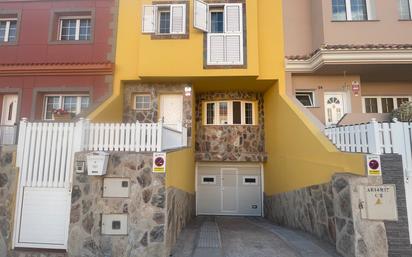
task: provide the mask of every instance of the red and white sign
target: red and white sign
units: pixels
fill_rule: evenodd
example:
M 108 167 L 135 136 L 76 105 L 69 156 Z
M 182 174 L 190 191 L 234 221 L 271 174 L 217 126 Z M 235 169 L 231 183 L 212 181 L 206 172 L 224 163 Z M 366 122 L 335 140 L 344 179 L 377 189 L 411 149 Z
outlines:
M 360 83 L 357 81 L 352 81 L 352 91 L 356 97 L 357 95 L 358 97 L 360 90 Z
M 366 160 L 367 158 L 367 164 L 368 176 L 380 176 L 382 175 L 381 160 L 379 155 L 367 155 Z

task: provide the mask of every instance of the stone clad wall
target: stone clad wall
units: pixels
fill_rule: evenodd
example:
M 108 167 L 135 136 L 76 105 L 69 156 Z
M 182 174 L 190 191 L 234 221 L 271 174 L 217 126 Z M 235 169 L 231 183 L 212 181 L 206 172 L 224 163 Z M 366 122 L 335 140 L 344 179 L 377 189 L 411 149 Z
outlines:
M 192 194 L 170 186 L 167 190 L 167 224 L 166 243 L 167 257 L 176 242 L 178 236 L 184 227 L 194 218 L 196 214 L 195 199 L 195 194 Z
M 159 122 L 159 102 L 161 94 L 183 94 L 183 123 L 188 127 L 188 131 L 190 131 L 192 122 L 192 96 L 186 96 L 184 91 L 185 87 L 191 87 L 191 84 L 128 84 L 124 86 L 124 91 L 123 122 L 135 122 L 137 121 L 141 123 L 155 123 Z M 146 94 L 151 96 L 151 108 L 146 111 L 136 111 L 134 108 L 134 96 L 137 94 Z
M 196 95 L 196 161 L 235 161 L 262 162 L 266 160 L 266 156 L 264 146 L 264 121 L 263 96 L 261 93 L 236 91 L 238 92 L 216 92 L 200 93 Z M 252 126 L 232 125 L 222 125 L 204 126 L 202 118 L 202 103 L 205 101 L 219 101 L 221 100 L 240 100 L 257 101 L 258 114 L 257 121 L 257 125 Z
M 379 178 L 371 178 L 363 177 L 347 174 L 336 174 L 330 183 L 305 188 L 272 196 L 265 196 L 265 216 L 270 220 L 281 225 L 305 231 L 314 235 L 323 240 L 335 245 L 337 250 L 342 256 L 349 257 L 361 256 L 368 257 L 385 257 L 388 253 L 388 246 L 385 227 L 383 221 L 371 221 L 360 218 L 358 185 L 378 185 L 383 183 Z
M 17 188 L 18 170 L 15 166 L 15 149 L 13 148 L 8 149 L 4 148 L 0 148 L 0 257 L 5 257 L 11 256 L 10 248 L 11 244 L 12 232 L 14 216 L 15 201 L 15 197 Z
M 269 219 L 280 225 L 290 227 L 314 234 L 318 237 L 324 240 L 334 244 L 336 240 L 335 221 L 335 216 L 333 206 L 333 196 L 331 184 L 326 184 L 313 186 L 271 197 L 265 197 L 265 216 Z
M 105 177 L 114 177 L 131 178 L 130 198 L 102 198 L 102 192 L 103 176 L 88 176 L 84 174 L 75 174 L 72 195 L 72 200 L 69 237 L 69 256 L 77 257 L 84 256 L 96 257 L 115 256 L 129 257 L 133 256 L 146 257 L 161 257 L 165 256 L 166 193 L 165 188 L 165 174 L 152 174 L 152 154 L 132 153 L 112 153 L 109 160 L 108 171 Z M 124 213 L 128 214 L 128 236 L 113 236 L 101 235 L 101 216 L 103 214 L 115 214 Z M 85 153 L 77 154 L 76 160 L 85 160 Z

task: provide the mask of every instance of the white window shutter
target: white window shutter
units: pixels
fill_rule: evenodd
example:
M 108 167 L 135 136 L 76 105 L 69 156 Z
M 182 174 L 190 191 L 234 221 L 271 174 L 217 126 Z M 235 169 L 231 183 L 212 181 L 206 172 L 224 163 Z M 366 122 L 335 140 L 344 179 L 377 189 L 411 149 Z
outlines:
M 186 5 L 182 4 L 174 4 L 172 5 L 171 6 L 171 28 L 170 30 L 171 34 L 185 34 L 186 32 Z
M 225 45 L 226 43 L 226 62 L 230 64 L 239 64 L 243 63 L 243 55 L 242 36 L 240 35 L 227 35 Z
M 205 32 L 208 32 L 208 4 L 204 2 L 199 0 L 195 0 L 194 3 L 194 27 Z
M 155 33 L 156 29 L 156 6 L 150 5 L 145 5 L 143 6 L 142 25 L 142 32 L 145 33 Z
M 215 64 L 224 63 L 225 61 L 225 42 L 224 35 L 218 35 L 214 34 L 209 36 L 208 55 L 208 64 Z
M 243 13 L 242 12 L 242 4 L 226 4 L 225 7 L 225 15 L 226 33 L 241 33 L 243 29 L 242 18 Z

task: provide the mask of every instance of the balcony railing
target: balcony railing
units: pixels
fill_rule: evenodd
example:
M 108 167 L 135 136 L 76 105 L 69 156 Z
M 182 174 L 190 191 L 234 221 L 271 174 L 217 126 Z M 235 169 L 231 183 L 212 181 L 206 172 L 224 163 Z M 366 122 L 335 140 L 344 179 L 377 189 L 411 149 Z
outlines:
M 13 145 L 17 143 L 17 133 L 18 129 L 17 125 L 0 125 L 0 145 Z

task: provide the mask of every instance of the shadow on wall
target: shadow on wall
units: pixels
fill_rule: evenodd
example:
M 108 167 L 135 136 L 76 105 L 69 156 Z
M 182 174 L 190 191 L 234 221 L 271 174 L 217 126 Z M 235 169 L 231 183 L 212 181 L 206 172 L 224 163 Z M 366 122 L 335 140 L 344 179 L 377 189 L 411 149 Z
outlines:
M 279 93 L 279 85 L 275 84 L 270 89 L 266 91 L 264 97 L 266 150 L 268 155 L 268 161 L 264 164 L 265 174 L 265 194 L 272 195 L 297 189 L 313 185 L 327 183 L 335 172 L 339 171 L 357 174 L 364 174 L 364 161 L 361 155 L 342 153 L 337 150 L 322 133 L 318 127 L 314 126 L 304 114 L 291 100 L 288 96 L 283 93 Z

